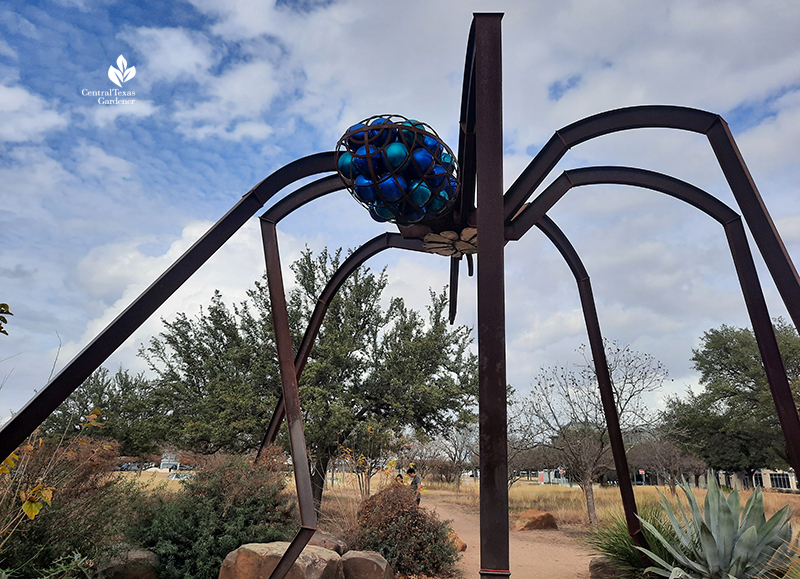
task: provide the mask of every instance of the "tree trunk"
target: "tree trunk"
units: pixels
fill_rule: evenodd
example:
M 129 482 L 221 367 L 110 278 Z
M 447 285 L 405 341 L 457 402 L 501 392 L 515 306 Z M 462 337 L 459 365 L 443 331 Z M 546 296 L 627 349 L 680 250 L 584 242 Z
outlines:
M 588 514 L 590 524 L 595 528 L 598 528 L 598 523 L 592 481 L 590 478 L 588 481 L 584 480 L 581 481 L 580 485 L 585 494 Z
M 321 510 L 321 504 L 328 464 L 330 460 L 330 456 L 324 455 L 316 460 L 311 474 L 312 494 L 313 494 L 314 506 L 317 518 L 319 518 Z

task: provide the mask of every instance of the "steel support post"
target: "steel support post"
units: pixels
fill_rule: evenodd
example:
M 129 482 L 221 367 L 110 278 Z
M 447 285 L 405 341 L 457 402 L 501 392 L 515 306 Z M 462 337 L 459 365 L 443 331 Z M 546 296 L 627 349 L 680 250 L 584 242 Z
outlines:
M 301 528 L 270 577 L 270 579 L 282 579 L 316 530 L 316 515 L 314 507 L 310 473 L 303 429 L 298 386 L 291 341 L 287 308 L 279 254 L 276 229 L 275 224 L 261 219 L 261 226 L 273 320 L 274 329 L 284 401 L 301 522 Z
M 502 92 L 501 14 L 475 14 L 476 147 L 477 157 L 477 224 L 479 244 L 478 272 L 477 276 L 478 296 L 479 411 L 480 417 L 480 574 L 484 577 L 509 577 L 509 528 L 508 515 L 506 369 L 504 288 L 504 243 Z

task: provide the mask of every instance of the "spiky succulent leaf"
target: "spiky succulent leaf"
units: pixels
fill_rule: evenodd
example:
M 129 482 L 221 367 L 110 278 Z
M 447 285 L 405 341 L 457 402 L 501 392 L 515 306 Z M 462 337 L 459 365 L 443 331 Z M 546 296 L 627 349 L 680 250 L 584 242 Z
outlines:
M 757 487 L 747 502 L 741 517 L 740 529 L 742 532 L 747 528 L 751 526 L 761 527 L 766 522 L 766 518 L 764 514 L 764 510 L 763 497 L 761 489 Z
M 663 494 L 660 489 L 656 489 L 660 497 L 660 502 L 669 519 L 671 524 L 677 535 L 683 548 L 687 550 L 691 550 L 693 545 L 693 540 L 689 530 L 688 522 L 685 513 L 683 513 L 683 517 L 686 524 L 681 524 L 676 515 L 671 505 Z M 678 496 L 678 502 L 680 507 L 680 499 Z M 680 510 L 683 512 L 682 505 Z
M 756 528 L 753 525 L 743 532 L 734 549 L 732 563 L 728 571 L 736 577 L 758 557 L 759 551 L 756 549 L 758 537 Z
M 667 550 L 675 559 L 679 566 L 685 567 L 702 574 L 708 575 L 708 571 L 707 567 L 697 562 L 691 560 L 681 549 L 674 546 L 650 523 L 640 518 L 641 523 Z M 671 566 L 666 567 L 671 569 Z
M 705 522 L 701 522 L 699 537 L 702 550 L 702 554 L 708 568 L 710 577 L 717 576 L 721 569 L 720 547 L 715 539 L 714 535 Z
M 728 507 L 734 517 L 734 523 L 736 527 L 736 535 L 738 539 L 739 533 L 739 518 L 741 511 L 741 503 L 740 496 L 738 490 L 734 489 L 730 494 L 727 499 Z

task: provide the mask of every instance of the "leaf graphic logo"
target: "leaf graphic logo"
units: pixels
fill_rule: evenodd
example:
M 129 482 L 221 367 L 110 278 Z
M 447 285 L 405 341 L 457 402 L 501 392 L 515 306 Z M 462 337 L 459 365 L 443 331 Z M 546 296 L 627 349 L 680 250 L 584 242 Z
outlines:
M 122 83 L 132 79 L 136 73 L 136 69 L 132 66 L 128 68 L 127 63 L 123 56 L 121 54 L 116 61 L 118 68 L 114 68 L 113 66 L 109 67 L 108 74 L 109 79 L 115 84 L 120 87 L 122 87 Z

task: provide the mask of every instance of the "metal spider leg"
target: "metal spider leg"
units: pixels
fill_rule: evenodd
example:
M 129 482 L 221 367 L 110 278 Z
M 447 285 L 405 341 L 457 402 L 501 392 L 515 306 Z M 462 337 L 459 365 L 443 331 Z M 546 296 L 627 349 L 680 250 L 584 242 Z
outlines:
M 335 171 L 332 153 L 319 153 L 297 160 L 277 170 L 247 193 L 188 250 L 76 356 L 16 414 L 0 430 L 0 455 L 7 456 L 32 433 L 39 424 L 48 416 L 139 327 L 202 265 L 249 219 L 272 197 L 281 190 L 296 181 L 318 173 Z
M 405 239 L 399 234 L 386 233 L 370 240 L 347 258 L 329 281 L 319 298 L 295 360 L 291 359 L 292 350 L 288 324 L 288 317 L 280 267 L 275 224 L 262 218 L 261 222 L 268 265 L 268 279 L 278 352 L 283 394 L 270 423 L 270 427 L 259 452 L 273 442 L 285 413 L 288 429 L 302 526 L 270 576 L 270 579 L 282 579 L 302 552 L 316 530 L 316 515 L 311 487 L 311 479 L 300 411 L 298 383 L 330 302 L 348 277 L 369 258 L 383 250 L 392 247 L 423 251 L 421 240 Z
M 796 328 L 800 331 L 800 277 L 783 243 L 726 122 L 717 114 L 685 107 L 648 105 L 618 109 L 587 117 L 556 132 L 509 189 L 506 195 L 506 220 L 513 218 L 526 200 L 571 147 L 603 135 L 636 128 L 670 128 L 700 133 L 706 136 L 764 260 Z
M 800 419 L 793 401 L 790 387 L 746 237 L 740 216 L 725 204 L 709 194 L 683 181 L 655 172 L 625 167 L 588 167 L 564 172 L 535 200 L 522 209 L 506 231 L 513 239 L 517 239 L 544 215 L 570 188 L 583 185 L 612 183 L 641 187 L 665 193 L 696 207 L 712 217 L 723 225 L 761 355 L 786 442 L 790 461 L 795 469 L 800 463 Z

